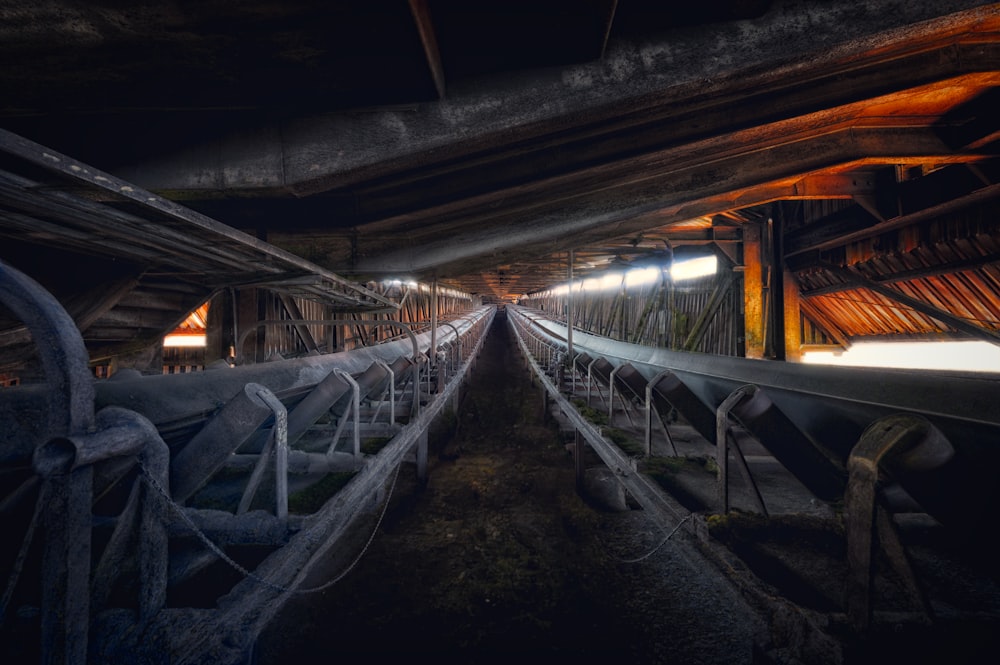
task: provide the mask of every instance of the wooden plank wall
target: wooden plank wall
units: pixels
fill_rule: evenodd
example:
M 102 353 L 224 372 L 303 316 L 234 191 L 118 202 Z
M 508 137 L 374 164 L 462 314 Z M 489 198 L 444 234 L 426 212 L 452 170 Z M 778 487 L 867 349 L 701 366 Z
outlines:
M 721 274 L 672 285 L 668 279 L 658 283 L 600 291 L 587 291 L 574 293 L 575 328 L 599 335 L 643 345 L 681 350 L 689 339 L 696 322 L 709 305 L 720 279 L 733 279 L 732 274 Z M 740 355 L 742 288 L 738 282 L 726 291 L 714 315 L 705 322 L 704 330 L 690 350 L 727 356 Z M 520 304 L 542 310 L 565 322 L 567 296 L 547 292 L 522 298 Z

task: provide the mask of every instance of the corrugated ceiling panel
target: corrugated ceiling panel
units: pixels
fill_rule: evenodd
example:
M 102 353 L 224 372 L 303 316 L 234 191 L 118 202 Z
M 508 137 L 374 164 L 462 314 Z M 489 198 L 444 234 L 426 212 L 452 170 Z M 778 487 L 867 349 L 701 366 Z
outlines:
M 902 303 L 865 288 L 853 288 L 808 298 L 809 307 L 814 308 L 847 337 L 890 336 L 923 336 L 944 333 L 957 333 L 955 329 Z M 1000 331 L 1000 266 L 993 264 L 984 268 L 893 283 L 890 287 L 905 295 L 919 300 L 988 330 Z
M 990 332 L 1000 332 L 1000 225 L 993 216 L 975 212 L 913 227 L 905 233 L 889 233 L 850 244 L 842 249 L 839 259 L 861 278 L 895 290 Z M 797 274 L 805 303 L 804 314 L 821 329 L 849 338 L 888 336 L 918 337 L 959 334 L 956 329 L 887 296 L 855 284 L 847 285 L 831 271 L 821 268 L 811 268 Z

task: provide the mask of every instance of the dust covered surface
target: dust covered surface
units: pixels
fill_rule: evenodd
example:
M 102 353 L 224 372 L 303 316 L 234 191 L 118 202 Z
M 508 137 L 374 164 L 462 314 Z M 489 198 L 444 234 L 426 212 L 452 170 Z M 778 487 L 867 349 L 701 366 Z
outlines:
M 319 663 L 359 655 L 380 663 L 386 658 L 414 657 L 439 663 L 584 662 L 751 663 L 756 618 L 732 589 L 670 542 L 638 564 L 621 561 L 648 553 L 662 540 L 663 531 L 638 510 L 613 513 L 588 504 L 576 494 L 572 459 L 554 425 L 543 422 L 540 387 L 532 384 L 503 318 L 499 317 L 481 355 L 459 409 L 432 435 L 429 482 L 421 487 L 412 466 L 404 463 L 384 519 L 364 557 L 346 577 L 325 592 L 294 596 L 258 640 L 254 655 L 258 663 Z M 335 577 L 349 565 L 370 534 L 374 519 L 315 572 L 313 584 Z

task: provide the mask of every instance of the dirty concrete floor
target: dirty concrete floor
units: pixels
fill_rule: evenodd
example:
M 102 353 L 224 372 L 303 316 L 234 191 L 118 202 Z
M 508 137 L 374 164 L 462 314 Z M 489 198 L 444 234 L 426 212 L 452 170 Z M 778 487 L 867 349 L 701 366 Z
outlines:
M 404 463 L 384 518 L 368 550 L 351 572 L 327 591 L 293 597 L 257 641 L 253 658 L 260 664 L 330 662 L 359 655 L 376 663 L 399 657 L 446 663 L 574 662 L 742 664 L 752 662 L 752 644 L 761 624 L 737 594 L 673 540 L 639 563 L 622 563 L 652 550 L 665 534 L 640 511 L 608 512 L 586 503 L 575 492 L 572 459 L 553 425 L 542 422 L 540 389 L 532 384 L 501 313 L 487 339 L 452 427 L 432 447 L 428 485 L 417 484 L 413 466 Z M 363 533 L 355 546 L 319 566 L 312 584 L 337 575 L 348 566 L 367 537 Z

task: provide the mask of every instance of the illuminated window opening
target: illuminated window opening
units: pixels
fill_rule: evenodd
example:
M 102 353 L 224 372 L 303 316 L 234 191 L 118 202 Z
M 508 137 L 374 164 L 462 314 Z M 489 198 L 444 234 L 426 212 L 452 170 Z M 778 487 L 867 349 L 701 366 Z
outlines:
M 190 313 L 186 319 L 175 329 L 169 334 L 164 337 L 163 344 L 164 348 L 197 348 L 206 346 L 207 317 L 209 305 L 207 301 Z
M 206 334 L 170 334 L 164 337 L 163 347 L 168 348 L 194 348 L 206 346 Z
M 671 278 L 676 282 L 704 277 L 716 274 L 718 267 L 718 258 L 714 255 L 702 257 L 674 263 L 670 271 Z
M 633 288 L 656 283 L 660 280 L 663 273 L 662 269 L 656 265 L 644 268 L 638 268 L 630 270 L 625 276 L 625 283 L 627 288 Z
M 885 342 L 871 341 L 852 344 L 846 351 L 806 351 L 801 359 L 804 363 L 848 366 L 959 371 L 968 372 L 1000 372 L 1000 347 L 984 341 L 897 342 Z
M 598 277 L 591 277 L 574 283 L 574 292 L 591 292 L 606 291 L 621 288 L 623 280 L 626 288 L 634 288 L 654 284 L 660 280 L 664 269 L 656 266 L 640 267 L 624 272 L 608 272 Z M 711 255 L 674 263 L 670 270 L 670 275 L 673 281 L 689 280 L 716 274 L 718 267 L 718 260 L 715 255 Z M 569 285 L 562 284 L 535 295 L 553 297 L 564 296 L 569 293 Z

